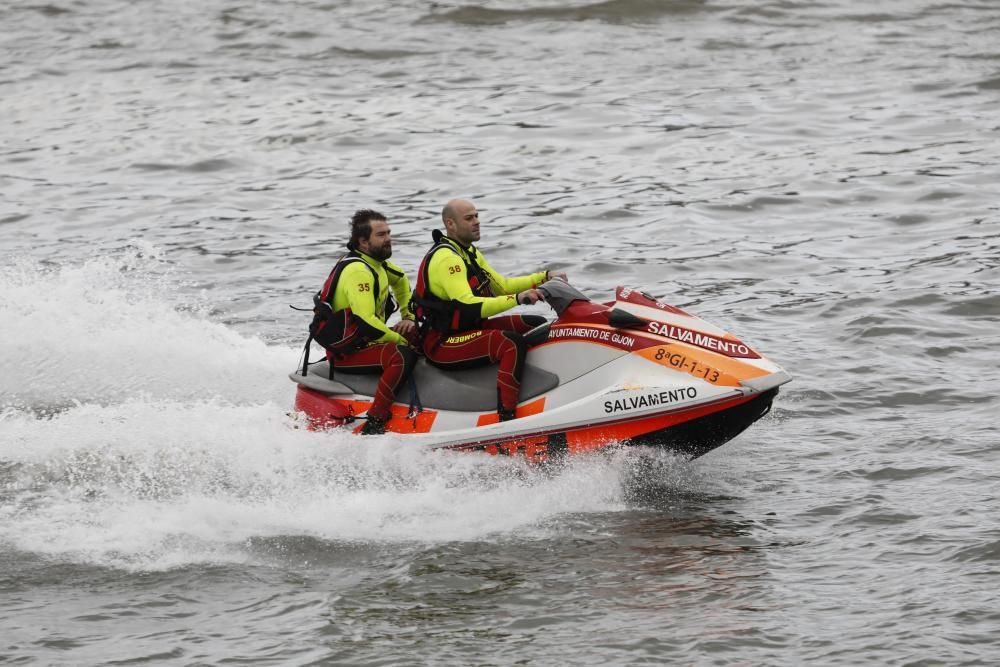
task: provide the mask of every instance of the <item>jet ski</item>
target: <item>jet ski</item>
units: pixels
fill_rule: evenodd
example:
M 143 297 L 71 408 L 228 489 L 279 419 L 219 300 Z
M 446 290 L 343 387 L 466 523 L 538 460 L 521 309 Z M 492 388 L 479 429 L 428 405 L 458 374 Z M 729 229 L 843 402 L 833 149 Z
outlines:
M 614 301 L 598 304 L 564 281 L 551 280 L 539 287 L 557 317 L 524 334 L 529 344 L 516 419 L 500 422 L 497 415 L 496 365 L 461 371 L 443 371 L 419 359 L 408 386 L 399 389 L 386 431 L 404 436 L 406 442 L 427 448 L 485 452 L 496 455 L 522 455 L 534 461 L 591 451 L 615 444 L 666 447 L 696 458 L 726 443 L 768 413 L 780 386 L 792 379 L 788 373 L 736 337 L 698 317 L 629 287 L 616 287 Z M 344 428 L 359 432 L 365 411 L 370 407 L 379 376 L 342 373 L 323 360 L 289 374 L 297 386 L 295 409 L 304 415 L 311 429 Z

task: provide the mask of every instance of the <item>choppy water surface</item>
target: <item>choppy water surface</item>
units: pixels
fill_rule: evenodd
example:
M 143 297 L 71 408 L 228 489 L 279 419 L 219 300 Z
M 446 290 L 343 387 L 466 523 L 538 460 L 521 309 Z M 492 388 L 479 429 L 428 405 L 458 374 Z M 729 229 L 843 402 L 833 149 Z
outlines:
M 664 0 L 438 2 L 125 2 L 118 0 L 11 1 L 0 4 L 0 578 L 0 662 L 52 664 L 216 664 L 227 660 L 268 664 L 988 664 L 1000 651 L 997 396 L 1000 134 L 1000 6 L 980 1 L 779 2 Z M 353 209 L 370 205 L 391 215 L 397 259 L 413 272 L 445 199 L 471 196 L 484 213 L 484 250 L 502 271 L 560 266 L 583 291 L 604 298 L 616 284 L 636 285 L 727 327 L 794 374 L 769 417 L 723 448 L 693 463 L 655 452 L 620 451 L 540 472 L 516 461 L 412 451 L 390 437 L 367 442 L 301 431 L 285 416 L 294 394 L 284 375 L 295 363 L 304 323 L 286 304 L 305 302 L 329 269 Z

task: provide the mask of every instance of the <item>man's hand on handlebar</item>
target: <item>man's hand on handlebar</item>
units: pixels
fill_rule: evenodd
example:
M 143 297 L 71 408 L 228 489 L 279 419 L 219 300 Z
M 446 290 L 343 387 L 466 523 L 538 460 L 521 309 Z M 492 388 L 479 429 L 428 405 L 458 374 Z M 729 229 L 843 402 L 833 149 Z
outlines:
M 539 301 L 544 301 L 544 295 L 539 289 L 532 288 L 519 293 L 516 298 L 518 304 L 523 305 L 528 305 L 533 304 Z

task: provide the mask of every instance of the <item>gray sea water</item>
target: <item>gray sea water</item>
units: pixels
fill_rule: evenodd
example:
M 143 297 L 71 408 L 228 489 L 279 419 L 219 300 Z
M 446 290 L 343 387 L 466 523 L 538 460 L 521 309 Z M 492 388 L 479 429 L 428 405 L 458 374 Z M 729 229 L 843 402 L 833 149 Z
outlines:
M 990 0 L 822 0 L 441 0 L 245 0 L 2 0 L 0 15 L 0 664 L 887 665 L 993 665 L 1000 654 L 1000 566 L 997 333 L 1000 316 L 1000 5 Z M 483 251 L 505 273 L 557 266 L 587 294 L 609 299 L 616 284 L 634 285 L 729 329 L 793 373 L 770 415 L 721 449 L 693 462 L 660 451 L 615 451 L 542 472 L 515 460 L 417 451 L 390 437 L 365 441 L 298 430 L 287 416 L 295 392 L 285 375 L 296 363 L 305 323 L 287 304 L 305 305 L 340 251 L 352 210 L 372 206 L 391 217 L 397 259 L 413 275 L 444 200 L 471 197 L 483 213 Z

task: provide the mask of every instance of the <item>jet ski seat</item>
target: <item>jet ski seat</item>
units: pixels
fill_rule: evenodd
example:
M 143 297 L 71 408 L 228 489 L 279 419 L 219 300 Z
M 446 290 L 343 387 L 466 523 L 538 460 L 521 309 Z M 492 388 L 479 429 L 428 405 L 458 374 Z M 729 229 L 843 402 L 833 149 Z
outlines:
M 419 358 L 413 373 L 423 408 L 489 412 L 497 409 L 496 364 L 473 369 L 456 371 L 444 371 L 427 363 L 425 359 Z M 329 380 L 329 366 L 327 360 L 311 365 L 307 377 L 295 372 L 289 375 L 292 380 L 310 389 L 326 394 L 356 394 L 374 396 L 380 375 L 376 374 L 356 374 L 335 370 L 335 380 Z M 524 401 L 542 394 L 558 386 L 559 380 L 557 375 L 526 363 L 522 380 L 520 399 Z M 401 403 L 409 400 L 409 389 L 404 386 L 398 390 L 396 400 Z

